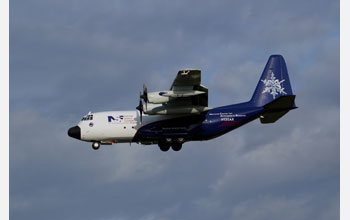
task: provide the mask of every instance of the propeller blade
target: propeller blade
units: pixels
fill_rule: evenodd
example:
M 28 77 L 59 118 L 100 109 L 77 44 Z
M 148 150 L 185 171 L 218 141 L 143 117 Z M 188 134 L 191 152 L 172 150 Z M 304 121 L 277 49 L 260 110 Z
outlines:
M 147 93 L 147 88 L 145 84 L 143 84 L 143 92 L 146 93 Z
M 148 101 L 148 92 L 147 88 L 145 84 L 143 84 L 143 92 L 142 97 L 144 100 L 146 104 Z
M 140 121 L 142 124 L 142 120 L 143 106 L 142 102 L 140 99 L 139 103 L 140 109 Z
M 140 111 L 140 122 L 142 125 L 142 111 Z
M 140 93 L 140 97 L 139 104 L 136 108 L 138 111 L 139 109 L 140 115 L 140 121 L 142 124 L 142 119 L 143 105 L 141 97 L 142 99 L 141 95 L 141 91 Z

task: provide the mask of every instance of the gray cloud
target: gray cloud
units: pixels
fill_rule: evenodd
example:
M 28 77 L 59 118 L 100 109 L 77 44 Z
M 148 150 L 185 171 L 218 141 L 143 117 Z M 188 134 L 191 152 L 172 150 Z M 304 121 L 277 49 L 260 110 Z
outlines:
M 215 1 L 118 1 L 17 1 L 10 2 L 10 219 L 250 219 L 339 219 L 339 2 L 335 1 Z M 209 102 L 212 107 L 248 100 L 252 94 L 269 55 L 279 53 L 285 56 L 297 105 L 301 108 L 291 112 L 274 124 L 263 125 L 256 121 L 217 139 L 205 142 L 186 143 L 183 150 L 164 154 L 156 147 L 124 144 L 104 147 L 99 151 L 92 151 L 89 143 L 80 142 L 67 137 L 67 128 L 73 125 L 88 111 L 119 110 L 134 109 L 138 101 L 138 94 L 144 81 L 150 90 L 167 89 L 180 68 L 189 67 L 202 69 L 202 82 L 210 89 Z

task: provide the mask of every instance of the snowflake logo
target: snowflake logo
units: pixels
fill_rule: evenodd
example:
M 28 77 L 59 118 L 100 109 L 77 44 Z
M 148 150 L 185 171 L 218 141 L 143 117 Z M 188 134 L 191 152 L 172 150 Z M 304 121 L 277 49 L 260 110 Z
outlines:
M 262 93 L 266 93 L 267 92 L 273 96 L 273 99 L 275 99 L 276 95 L 281 94 L 287 94 L 284 90 L 284 88 L 282 88 L 281 83 L 282 83 L 286 80 L 282 80 L 280 81 L 277 79 L 276 78 L 273 72 L 272 71 L 270 79 L 260 80 L 264 83 L 265 87 Z

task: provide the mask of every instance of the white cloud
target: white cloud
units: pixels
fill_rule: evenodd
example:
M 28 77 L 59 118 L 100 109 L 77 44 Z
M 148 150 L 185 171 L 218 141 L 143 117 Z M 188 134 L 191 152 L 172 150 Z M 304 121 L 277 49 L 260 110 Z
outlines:
M 308 216 L 310 211 L 311 211 L 307 199 L 303 198 L 294 199 L 290 199 L 282 197 L 260 196 L 260 197 L 244 201 L 234 206 L 232 213 L 232 219 L 258 220 L 267 219 L 284 219 L 288 220 L 297 219 L 306 219 L 305 216 Z
M 225 193 L 229 190 L 233 195 L 243 193 L 247 191 L 254 191 L 263 190 L 267 188 L 272 188 L 276 185 L 287 183 L 294 183 L 306 181 L 315 181 L 321 179 L 339 175 L 339 121 L 322 121 L 325 115 L 337 115 L 339 110 L 335 108 L 328 112 L 318 112 L 315 118 L 310 117 L 309 120 L 310 125 L 303 127 L 295 127 L 290 134 L 277 131 L 272 133 L 268 130 L 264 130 L 265 134 L 269 137 L 269 141 L 242 154 L 236 154 L 232 151 L 231 158 L 227 157 L 230 161 L 224 175 L 218 179 L 216 183 L 212 185 L 213 190 L 218 193 Z M 244 145 L 247 146 L 253 141 L 245 141 Z M 329 135 L 328 130 L 333 128 L 333 133 Z M 288 120 L 290 124 L 292 120 Z M 289 115 L 284 117 L 290 117 Z

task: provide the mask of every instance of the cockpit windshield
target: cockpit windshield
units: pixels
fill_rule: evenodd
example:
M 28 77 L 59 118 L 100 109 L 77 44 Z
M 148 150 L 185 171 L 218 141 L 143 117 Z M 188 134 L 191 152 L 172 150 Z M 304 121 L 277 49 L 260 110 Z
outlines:
M 93 115 L 87 115 L 83 117 L 81 121 L 84 121 L 93 120 Z

